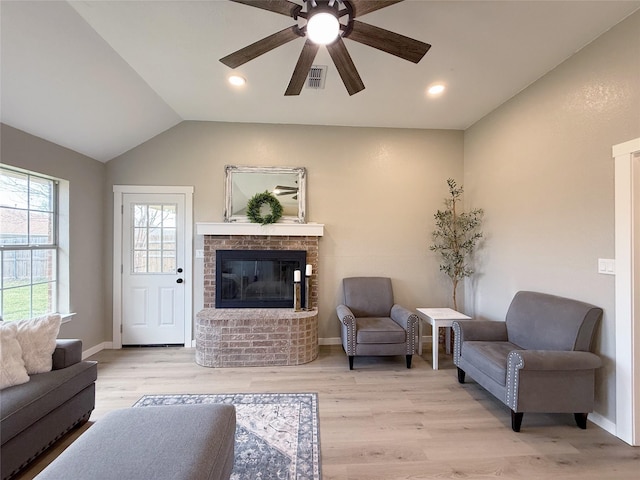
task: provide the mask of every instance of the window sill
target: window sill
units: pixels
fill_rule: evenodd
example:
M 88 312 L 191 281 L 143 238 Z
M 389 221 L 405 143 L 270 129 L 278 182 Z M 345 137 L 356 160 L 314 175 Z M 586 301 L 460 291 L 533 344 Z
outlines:
M 71 312 L 73 313 L 60 314 L 61 318 L 61 324 L 69 323 L 76 314 L 75 312 Z

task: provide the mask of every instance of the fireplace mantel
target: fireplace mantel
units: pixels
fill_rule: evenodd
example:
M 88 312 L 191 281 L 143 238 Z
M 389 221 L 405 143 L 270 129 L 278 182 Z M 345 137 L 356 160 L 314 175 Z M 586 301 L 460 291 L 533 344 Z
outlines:
M 196 223 L 196 235 L 246 235 L 269 236 L 312 236 L 321 237 L 324 233 L 324 224 L 310 223 L 301 224 L 295 223 L 279 223 L 264 225 L 253 223 L 221 222 L 222 223 L 201 222 L 203 223 Z

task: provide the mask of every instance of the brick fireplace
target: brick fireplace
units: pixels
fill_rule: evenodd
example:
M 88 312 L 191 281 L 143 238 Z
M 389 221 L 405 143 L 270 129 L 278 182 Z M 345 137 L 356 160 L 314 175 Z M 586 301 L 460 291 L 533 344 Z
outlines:
M 202 366 L 217 367 L 283 365 L 295 365 L 310 362 L 318 356 L 318 343 L 317 309 L 318 301 L 318 256 L 319 238 L 323 233 L 323 226 L 318 224 L 277 224 L 269 225 L 220 223 L 216 224 L 196 224 L 196 233 L 204 236 L 204 309 L 196 316 L 196 362 Z M 295 313 L 293 308 L 251 308 L 245 309 L 215 308 L 216 276 L 216 250 L 306 250 L 306 263 L 312 265 L 313 274 L 309 283 L 309 309 Z

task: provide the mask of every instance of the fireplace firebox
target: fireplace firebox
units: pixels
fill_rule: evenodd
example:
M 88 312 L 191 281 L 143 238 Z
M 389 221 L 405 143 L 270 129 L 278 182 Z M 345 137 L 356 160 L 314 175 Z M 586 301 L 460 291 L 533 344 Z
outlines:
M 306 261 L 306 251 L 302 250 L 216 250 L 216 271 L 215 308 L 294 308 L 293 289 L 294 271 L 299 269 L 304 277 Z M 301 281 L 302 298 L 305 298 L 305 282 Z

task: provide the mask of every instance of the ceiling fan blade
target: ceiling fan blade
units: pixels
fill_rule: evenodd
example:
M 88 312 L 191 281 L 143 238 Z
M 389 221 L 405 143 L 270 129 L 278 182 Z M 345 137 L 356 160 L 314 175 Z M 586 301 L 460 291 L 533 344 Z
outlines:
M 404 0 L 349 0 L 352 6 L 354 11 L 354 17 L 358 18 L 366 14 L 389 6 L 398 3 L 402 2 Z
M 250 6 L 289 16 L 294 17 L 296 13 L 300 11 L 302 7 L 295 3 L 285 0 L 229 0 L 238 3 Z
M 300 37 L 297 26 L 292 26 L 278 32 L 262 39 L 227 56 L 220 59 L 221 62 L 231 68 L 236 68 L 241 65 L 267 52 Z
M 300 94 L 317 53 L 319 49 L 319 45 L 314 43 L 307 39 L 305 43 L 296 65 L 289 84 L 285 92 L 285 96 L 291 96 Z
M 298 189 L 298 187 L 287 186 L 277 185 L 275 188 L 275 190 L 288 190 L 297 191 Z
M 353 28 L 346 38 L 372 47 L 386 52 L 417 64 L 430 48 L 431 45 L 397 33 L 354 20 L 353 23 Z
M 327 45 L 327 49 L 338 71 L 350 96 L 364 89 L 365 87 L 348 52 L 341 36 L 337 40 L 332 43 Z

